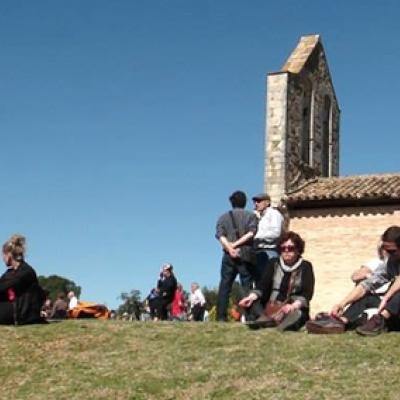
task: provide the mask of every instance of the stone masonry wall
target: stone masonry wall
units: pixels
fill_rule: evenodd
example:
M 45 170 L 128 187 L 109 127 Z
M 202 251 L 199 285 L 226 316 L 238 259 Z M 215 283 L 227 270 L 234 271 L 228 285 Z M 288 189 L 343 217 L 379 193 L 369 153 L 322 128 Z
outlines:
M 320 177 L 322 169 L 321 163 L 323 111 L 325 95 L 329 96 L 331 101 L 332 117 L 331 116 L 332 124 L 331 129 L 332 133 L 331 142 L 331 149 L 330 166 L 332 176 L 337 176 L 339 172 L 339 121 L 340 113 L 332 85 L 327 64 L 323 50 L 321 46 L 317 46 L 306 65 L 300 74 L 291 74 L 288 86 L 288 122 L 286 155 L 287 159 L 286 168 L 286 192 L 294 189 L 303 181 L 315 175 Z M 301 160 L 301 142 L 303 123 L 303 115 L 302 114 L 305 94 L 308 86 L 312 87 L 312 96 L 311 125 L 310 130 L 312 133 L 310 146 L 312 150 L 309 166 L 303 164 Z
M 265 190 L 270 194 L 272 202 L 275 206 L 279 202 L 285 192 L 285 175 L 286 171 L 285 166 L 285 157 L 287 121 L 287 89 L 288 73 L 270 74 L 267 79 L 267 85 L 268 89 L 267 93 L 266 128 L 266 132 L 265 161 L 265 175 L 266 185 Z
M 318 210 L 297 210 L 291 211 L 290 229 L 299 233 L 306 240 L 305 258 L 312 262 L 316 278 L 316 289 L 311 306 L 312 315 L 319 311 L 327 311 L 346 294 L 353 286 L 350 277 L 351 273 L 365 262 L 376 255 L 376 247 L 381 235 L 386 228 L 392 225 L 400 225 L 400 206 L 384 206 L 376 207 L 349 208 L 334 208 Z

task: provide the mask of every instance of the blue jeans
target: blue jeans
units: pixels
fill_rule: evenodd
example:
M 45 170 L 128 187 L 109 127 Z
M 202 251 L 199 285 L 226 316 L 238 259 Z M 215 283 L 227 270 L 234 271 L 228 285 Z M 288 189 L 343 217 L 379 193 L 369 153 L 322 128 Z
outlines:
M 276 248 L 273 248 L 269 249 L 257 250 L 256 256 L 257 260 L 257 264 L 255 268 L 254 278 L 255 278 L 256 284 L 256 286 L 261 279 L 264 273 L 265 269 L 266 266 L 269 260 L 273 258 L 278 258 L 279 256 L 277 251 Z
M 239 273 L 240 282 L 243 290 L 243 295 L 245 295 L 252 289 L 253 283 L 253 278 L 251 271 L 254 267 L 237 259 L 232 259 L 228 254 L 224 253 L 221 265 L 221 277 L 219 287 L 217 305 L 217 320 L 222 321 L 227 321 L 227 312 L 229 301 L 229 297 L 234 281 Z

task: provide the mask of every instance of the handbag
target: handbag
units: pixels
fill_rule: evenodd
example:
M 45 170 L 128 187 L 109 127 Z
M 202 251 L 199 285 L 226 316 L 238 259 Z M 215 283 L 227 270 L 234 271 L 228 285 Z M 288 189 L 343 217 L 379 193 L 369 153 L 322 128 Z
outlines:
M 247 263 L 253 265 L 253 266 L 257 264 L 256 253 L 254 248 L 251 243 L 250 245 L 243 245 L 243 246 L 239 248 L 239 257 L 242 261 Z M 233 227 L 235 231 L 236 239 L 238 239 L 241 237 L 235 220 L 232 211 L 229 212 L 231 218 Z
M 254 265 L 256 265 L 257 262 L 255 250 L 250 246 L 244 246 L 239 249 L 239 256 L 241 260 L 247 263 Z
M 268 317 L 272 319 L 279 319 L 279 316 L 281 308 L 287 303 L 287 301 L 283 302 L 279 301 L 268 301 L 266 305 L 264 310 L 264 314 Z

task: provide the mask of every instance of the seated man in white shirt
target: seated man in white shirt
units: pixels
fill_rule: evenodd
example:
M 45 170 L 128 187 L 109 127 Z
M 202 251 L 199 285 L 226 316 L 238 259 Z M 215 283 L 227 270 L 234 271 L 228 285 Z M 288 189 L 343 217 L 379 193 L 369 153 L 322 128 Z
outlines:
M 334 305 L 329 315 L 316 316 L 315 320 L 307 322 L 306 326 L 308 333 L 342 333 L 347 329 L 356 328 L 356 332 L 362 335 L 377 335 L 387 330 L 399 330 L 400 324 L 400 293 L 396 293 L 400 286 L 393 284 L 381 298 L 382 286 L 400 281 L 400 226 L 389 226 L 381 236 L 383 262 L 379 263 L 374 271 L 369 271 L 371 265 L 362 267 L 352 275 L 352 279 L 358 283 L 340 302 Z M 378 312 L 363 324 L 362 317 L 363 313 L 370 308 L 378 308 Z
M 352 273 L 351 278 L 356 285 L 366 279 L 371 278 L 372 274 L 378 269 L 383 269 L 387 261 L 388 255 L 383 246 L 381 241 L 377 249 L 377 257 L 371 259 L 365 263 L 358 269 Z M 390 282 L 385 283 L 373 292 L 381 297 L 389 290 Z M 365 312 L 369 319 L 377 310 L 377 308 L 369 308 L 365 310 Z

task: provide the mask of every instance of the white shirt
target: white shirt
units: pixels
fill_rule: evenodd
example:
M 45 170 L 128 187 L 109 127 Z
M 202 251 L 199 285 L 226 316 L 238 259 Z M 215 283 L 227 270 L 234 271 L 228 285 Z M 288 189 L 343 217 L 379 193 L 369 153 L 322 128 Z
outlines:
M 69 309 L 71 309 L 75 308 L 78 304 L 78 300 L 76 296 L 75 296 L 71 297 L 71 298 L 69 302 Z
M 199 304 L 202 306 L 204 306 L 206 302 L 205 298 L 203 294 L 200 289 L 201 288 L 199 288 L 194 291 L 194 292 L 190 294 L 190 301 L 191 307 L 192 309 L 195 305 Z
M 262 215 L 258 225 L 258 229 L 254 239 L 256 239 L 267 242 L 272 244 L 280 237 L 284 220 L 282 214 L 276 209 L 270 206 L 269 206 Z
M 371 259 L 363 265 L 371 270 L 372 274 L 373 273 L 379 268 L 385 267 L 386 261 L 387 260 L 383 260 L 377 257 L 372 259 Z M 374 291 L 377 294 L 385 294 L 389 288 L 391 282 L 387 282 L 378 288 Z

